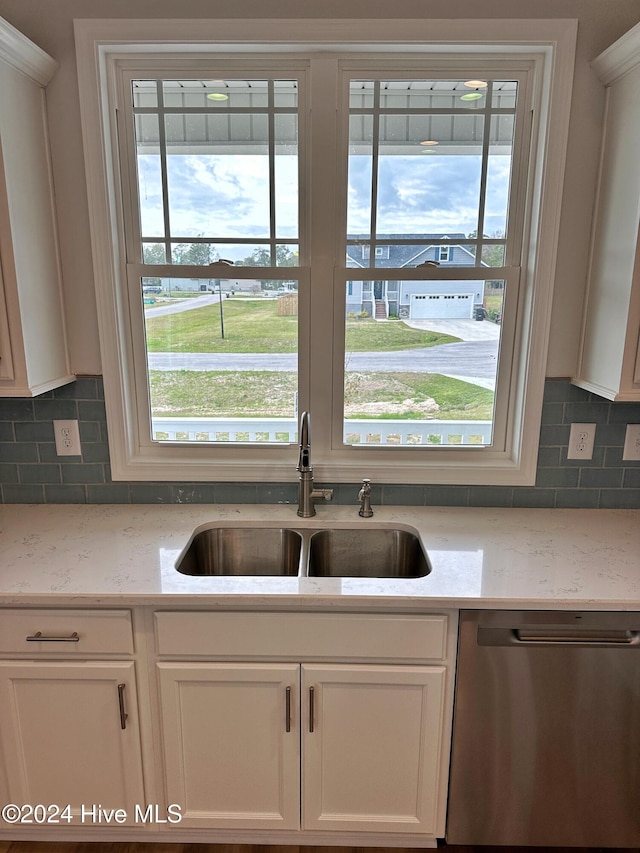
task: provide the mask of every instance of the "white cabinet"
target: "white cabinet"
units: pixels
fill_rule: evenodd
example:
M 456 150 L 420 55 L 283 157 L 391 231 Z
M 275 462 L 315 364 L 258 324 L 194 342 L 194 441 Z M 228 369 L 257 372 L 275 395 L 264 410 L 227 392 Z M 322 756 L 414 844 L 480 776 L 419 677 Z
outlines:
M 573 383 L 610 400 L 631 401 L 640 399 L 640 170 L 637 165 L 640 146 L 640 23 L 593 61 L 593 68 L 606 87 L 606 109 L 597 197 L 593 227 L 589 277 L 578 370 Z
M 230 830 L 272 830 L 311 833 L 319 840 L 341 837 L 366 839 L 411 836 L 425 838 L 443 836 L 450 731 L 456 618 L 439 613 L 424 616 L 316 613 L 212 613 L 156 612 L 156 642 L 160 658 L 157 662 L 167 802 L 181 805 L 184 827 Z M 286 832 L 271 839 L 286 842 Z M 177 656 L 201 659 L 175 661 Z
M 163 717 L 163 732 L 168 802 L 181 804 L 184 827 L 202 826 L 224 828 L 297 829 L 299 825 L 299 723 L 292 719 L 292 704 L 299 699 L 299 667 L 293 664 L 159 663 L 159 670 Z
M 0 634 L 0 680 L 0 739 L 8 803 L 70 806 L 71 821 L 61 821 L 62 826 L 93 826 L 98 823 L 89 815 L 82 819 L 82 808 L 100 804 L 108 808 L 123 808 L 134 819 L 136 804 L 145 804 L 144 793 L 134 660 L 105 660 L 106 657 L 132 655 L 133 645 L 130 615 L 127 611 L 3 610 Z M 14 829 L 24 832 L 26 824 Z
M 0 18 L 0 396 L 33 396 L 74 380 L 68 362 L 58 246 L 45 103 L 44 88 L 56 70 L 58 63 Z
M 83 824 L 82 807 L 86 807 L 84 820 L 89 825 L 98 824 L 86 811 L 92 805 L 102 804 L 107 808 L 123 808 L 134 819 L 135 804 L 144 802 L 142 782 L 134 670 L 134 662 L 62 662 L 0 661 L 0 734 L 9 789 L 9 802 L 19 804 L 44 804 L 71 805 L 72 825 Z
M 70 806 L 71 822 L 58 824 L 0 824 L 0 838 L 110 840 L 115 829 L 87 813 L 93 805 L 123 810 L 128 819 L 118 829 L 119 840 L 240 843 L 427 846 L 444 837 L 458 615 L 451 611 L 426 614 L 234 611 L 73 608 L 30 608 L 0 610 L 0 800 L 5 803 Z M 138 820 L 149 808 L 160 820 Z M 178 821 L 161 819 L 179 811 Z
M 302 823 L 304 830 L 329 830 L 436 834 L 446 670 L 441 666 L 414 667 L 363 665 L 304 665 L 302 669 L 303 691 L 302 731 L 303 776 Z
M 285 829 L 431 833 L 435 831 L 445 675 L 445 667 L 429 667 L 213 663 L 191 664 L 159 663 L 168 801 L 182 805 L 183 825 L 237 829 Z

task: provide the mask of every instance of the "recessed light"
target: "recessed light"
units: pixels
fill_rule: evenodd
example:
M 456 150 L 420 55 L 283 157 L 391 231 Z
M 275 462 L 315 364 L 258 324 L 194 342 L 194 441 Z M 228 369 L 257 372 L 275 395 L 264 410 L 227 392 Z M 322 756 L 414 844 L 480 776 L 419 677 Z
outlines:
M 421 141 L 420 144 L 422 146 L 436 146 L 440 143 L 439 142 L 435 140 L 424 140 L 426 141 Z
M 464 83 L 465 86 L 475 89 L 486 88 L 488 84 L 486 81 L 478 80 L 469 80 Z

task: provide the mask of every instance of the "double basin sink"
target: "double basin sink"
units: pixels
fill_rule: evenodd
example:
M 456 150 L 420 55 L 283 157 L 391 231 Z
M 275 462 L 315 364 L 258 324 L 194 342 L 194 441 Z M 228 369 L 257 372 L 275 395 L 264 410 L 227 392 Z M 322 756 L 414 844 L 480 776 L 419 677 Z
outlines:
M 418 578 L 430 574 L 431 565 L 417 532 L 407 527 L 398 526 L 307 528 L 264 526 L 237 526 L 221 524 L 196 531 L 176 562 L 177 571 L 194 576 L 288 576 L 311 577 Z

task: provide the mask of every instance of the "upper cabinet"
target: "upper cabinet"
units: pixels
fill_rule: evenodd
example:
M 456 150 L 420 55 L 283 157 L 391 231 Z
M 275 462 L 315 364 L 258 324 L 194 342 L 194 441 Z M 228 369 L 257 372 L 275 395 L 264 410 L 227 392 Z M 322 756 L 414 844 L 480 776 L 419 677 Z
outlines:
M 598 187 L 592 237 L 589 277 L 578 371 L 573 381 L 577 385 L 611 400 L 624 401 L 640 400 L 640 82 L 640 23 L 597 58 L 592 67 L 606 87 L 606 107 Z
M 30 397 L 75 380 L 69 369 L 66 340 L 59 257 L 45 103 L 45 87 L 57 69 L 57 63 L 4 20 L 0 18 L 0 397 Z

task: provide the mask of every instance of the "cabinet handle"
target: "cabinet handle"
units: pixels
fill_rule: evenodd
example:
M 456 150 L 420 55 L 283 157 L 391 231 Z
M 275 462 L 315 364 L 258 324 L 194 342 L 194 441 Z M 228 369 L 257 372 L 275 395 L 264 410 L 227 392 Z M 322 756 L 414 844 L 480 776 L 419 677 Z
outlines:
M 126 729 L 126 721 L 129 715 L 125 712 L 124 695 L 125 687 L 126 687 L 125 683 L 121 683 L 117 685 L 118 691 L 118 701 L 119 705 L 120 721 L 121 729 L 124 730 Z
M 41 632 L 39 631 L 34 634 L 26 637 L 26 642 L 72 642 L 74 643 L 79 642 L 80 638 L 77 632 L 73 632 L 70 636 L 66 637 L 48 636 L 43 636 Z
M 285 730 L 287 733 L 291 732 L 291 687 L 287 687 L 285 693 Z
M 315 691 L 314 687 L 309 687 L 309 732 L 312 733 L 314 732 L 315 700 Z

